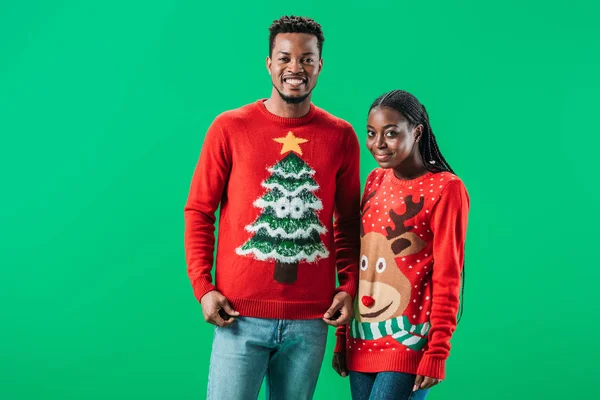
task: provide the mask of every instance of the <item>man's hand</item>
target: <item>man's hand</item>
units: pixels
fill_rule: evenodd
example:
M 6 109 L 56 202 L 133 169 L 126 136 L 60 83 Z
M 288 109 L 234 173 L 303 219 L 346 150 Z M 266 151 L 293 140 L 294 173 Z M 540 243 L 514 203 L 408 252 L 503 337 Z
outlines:
M 440 383 L 442 381 L 439 379 L 433 378 L 420 375 L 417 375 L 414 385 L 413 390 L 414 391 L 421 389 L 428 389 Z
M 342 291 L 337 294 L 334 298 L 330 307 L 324 315 L 323 319 L 327 324 L 335 327 L 349 323 L 349 321 L 352 315 L 352 300 L 351 296 L 347 293 Z
M 345 378 L 348 374 L 348 372 L 346 366 L 346 360 L 345 353 L 343 352 L 336 352 L 333 357 L 332 364 L 333 368 L 341 377 Z
M 234 321 L 234 317 L 240 314 L 231 307 L 226 297 L 222 295 L 219 291 L 214 290 L 205 294 L 201 299 L 202 310 L 205 321 L 214 325 L 221 327 L 225 327 L 231 325 Z

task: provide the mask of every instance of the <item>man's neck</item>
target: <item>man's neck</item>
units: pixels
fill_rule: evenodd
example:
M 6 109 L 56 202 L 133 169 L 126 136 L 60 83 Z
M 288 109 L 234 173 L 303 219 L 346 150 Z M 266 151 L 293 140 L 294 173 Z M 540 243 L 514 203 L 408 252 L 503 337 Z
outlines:
M 274 93 L 271 94 L 271 97 L 264 102 L 266 109 L 271 113 L 279 117 L 286 118 L 301 118 L 305 116 L 309 113 L 311 105 L 311 96 L 307 97 L 302 103 L 292 104 L 285 102 L 278 93 L 274 89 Z

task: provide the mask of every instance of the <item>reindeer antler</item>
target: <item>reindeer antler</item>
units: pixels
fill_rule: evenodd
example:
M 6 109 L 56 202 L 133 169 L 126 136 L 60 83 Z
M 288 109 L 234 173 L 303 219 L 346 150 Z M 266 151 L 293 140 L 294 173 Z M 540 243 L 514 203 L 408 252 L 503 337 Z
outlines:
M 395 225 L 395 228 L 387 227 L 386 229 L 387 235 L 387 239 L 390 240 L 395 238 L 413 229 L 412 225 L 407 227 L 404 224 L 407 220 L 413 217 L 419 213 L 422 209 L 424 204 L 424 197 L 421 197 L 419 202 L 415 203 L 412 198 L 412 195 L 410 195 L 405 198 L 406 210 L 403 214 L 399 215 L 391 209 L 389 215 Z

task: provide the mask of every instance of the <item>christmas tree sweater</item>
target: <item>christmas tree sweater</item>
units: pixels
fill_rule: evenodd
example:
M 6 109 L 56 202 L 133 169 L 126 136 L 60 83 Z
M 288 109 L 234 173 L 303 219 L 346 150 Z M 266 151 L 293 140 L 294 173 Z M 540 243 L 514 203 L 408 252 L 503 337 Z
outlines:
M 283 319 L 305 319 L 322 318 L 337 292 L 344 291 L 354 297 L 357 285 L 360 212 L 359 146 L 356 134 L 348 123 L 311 104 L 310 112 L 302 118 L 282 118 L 268 112 L 262 100 L 218 115 L 208 130 L 194 175 L 185 209 L 185 244 L 188 273 L 196 297 L 199 301 L 207 292 L 217 289 L 242 316 Z M 214 285 L 212 275 L 216 213 L 220 205 Z M 340 286 L 336 288 L 336 270 Z
M 448 172 L 430 173 L 413 180 L 401 180 L 396 178 L 392 170 L 376 169 L 368 176 L 362 203 L 361 251 L 358 293 L 355 300 L 355 314 L 350 324 L 337 330 L 336 352 L 346 352 L 347 369 L 362 372 L 394 371 L 421 375 L 441 379 L 445 378 L 445 362 L 450 352 L 450 338 L 455 329 L 459 300 L 469 202 L 467 191 L 459 178 Z

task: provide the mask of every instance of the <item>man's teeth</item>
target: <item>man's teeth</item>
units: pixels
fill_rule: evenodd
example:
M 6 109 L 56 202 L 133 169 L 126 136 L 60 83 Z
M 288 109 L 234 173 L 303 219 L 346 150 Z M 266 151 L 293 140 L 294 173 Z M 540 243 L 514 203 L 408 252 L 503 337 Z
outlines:
M 304 80 L 298 79 L 286 79 L 286 82 L 291 84 L 298 85 L 304 82 L 302 81 Z

